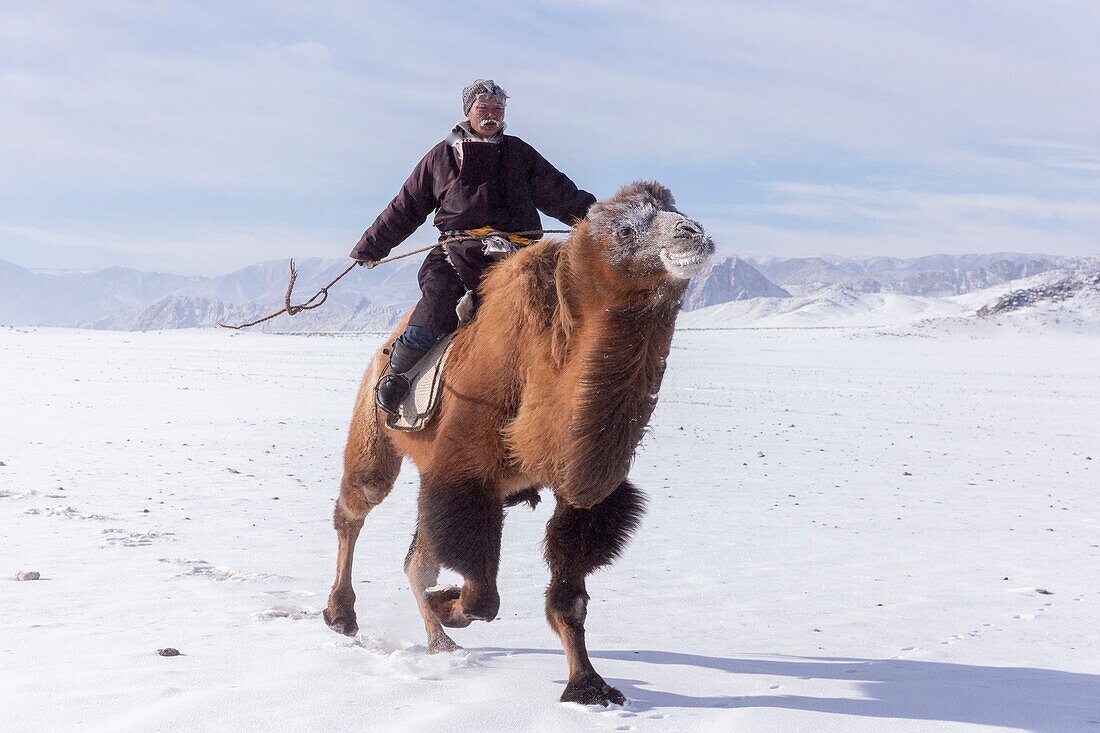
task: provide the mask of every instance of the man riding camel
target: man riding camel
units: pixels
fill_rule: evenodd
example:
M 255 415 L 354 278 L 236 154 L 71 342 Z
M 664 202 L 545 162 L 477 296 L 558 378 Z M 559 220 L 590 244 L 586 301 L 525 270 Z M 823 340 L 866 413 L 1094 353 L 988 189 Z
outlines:
M 507 93 L 492 80 L 478 79 L 462 91 L 465 120 L 454 127 L 450 135 L 425 155 L 392 201 L 360 239 L 349 256 L 367 266 L 383 258 L 410 235 L 435 211 L 433 223 L 440 231 L 441 244 L 430 251 L 417 275 L 422 294 L 402 335 L 394 342 L 387 371 L 378 381 L 376 396 L 378 407 L 390 414 L 396 414 L 411 385 L 405 376 L 435 344 L 458 327 L 457 303 L 468 292 L 476 309 L 478 283 L 488 267 L 520 246 L 533 242 L 542 235 L 539 210 L 571 226 L 584 217 L 596 197 L 578 187 L 520 138 L 504 134 Z

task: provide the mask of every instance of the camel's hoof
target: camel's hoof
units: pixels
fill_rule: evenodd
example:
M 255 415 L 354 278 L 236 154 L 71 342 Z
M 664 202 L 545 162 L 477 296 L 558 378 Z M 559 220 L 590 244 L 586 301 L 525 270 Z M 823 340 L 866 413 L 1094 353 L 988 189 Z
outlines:
M 459 600 L 461 589 L 455 585 L 437 590 L 426 591 L 424 595 L 429 606 L 439 623 L 446 627 L 453 628 L 463 628 L 470 625 L 472 619 L 462 612 Z
M 359 631 L 353 611 L 349 616 L 331 612 L 326 608 L 323 612 L 323 617 L 327 625 L 333 630 L 339 633 L 353 638 Z
M 459 651 L 463 648 L 456 643 L 448 636 L 444 633 L 441 633 L 430 641 L 427 648 L 430 654 Z
M 626 698 L 621 692 L 607 684 L 598 674 L 593 674 L 568 683 L 560 699 L 561 702 L 572 702 L 587 705 L 600 705 L 606 707 L 610 703 L 621 705 L 625 704 Z

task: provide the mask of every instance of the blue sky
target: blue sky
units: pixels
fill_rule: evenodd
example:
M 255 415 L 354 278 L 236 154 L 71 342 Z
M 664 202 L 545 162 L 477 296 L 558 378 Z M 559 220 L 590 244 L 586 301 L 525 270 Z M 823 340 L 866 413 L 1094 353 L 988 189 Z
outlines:
M 25 266 L 86 268 L 119 265 L 174 272 L 217 274 L 269 258 L 345 255 L 423 155 L 461 117 L 460 88 L 476 77 L 492 77 L 509 90 L 508 131 L 529 141 L 576 182 L 602 198 L 633 178 L 656 178 L 671 188 L 683 210 L 701 220 L 725 252 L 764 255 L 916 256 L 939 252 L 1021 251 L 1100 255 L 1100 3 L 1089 0 L 955 2 L 636 2 L 567 0 L 451 3 L 0 2 L 0 257 Z M 430 243 L 433 230 L 423 229 L 404 248 Z

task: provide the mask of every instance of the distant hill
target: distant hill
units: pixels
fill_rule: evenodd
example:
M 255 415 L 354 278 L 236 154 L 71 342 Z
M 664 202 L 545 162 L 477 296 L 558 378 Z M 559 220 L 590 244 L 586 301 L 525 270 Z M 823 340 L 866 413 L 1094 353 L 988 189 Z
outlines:
M 241 323 L 255 320 L 284 306 L 289 275 L 288 260 L 279 260 L 260 263 L 222 276 L 201 279 L 155 301 L 124 309 L 86 323 L 86 327 L 117 330 L 145 330 L 216 326 L 220 323 Z M 289 317 L 281 317 L 257 326 L 258 330 L 275 332 L 389 330 L 421 295 L 416 277 L 421 261 L 411 258 L 377 269 L 355 268 L 331 291 L 324 306 Z M 298 273 L 292 302 L 303 303 L 322 287 L 332 282 L 351 262 L 347 259 L 309 258 L 296 262 Z
M 76 325 L 84 319 L 112 312 L 122 306 L 119 300 L 90 283 L 60 275 L 39 274 L 0 259 L 0 325 Z
M 220 324 L 239 324 L 257 320 L 280 308 L 282 303 L 261 304 L 254 302 L 238 304 L 195 296 L 173 294 L 146 306 L 119 311 L 105 317 L 87 322 L 84 326 L 93 329 L 146 331 L 181 328 L 214 327 Z M 320 308 L 299 313 L 292 317 L 282 316 L 254 327 L 255 330 L 282 333 L 350 331 L 383 331 L 392 328 L 407 309 L 408 305 L 379 305 L 363 298 L 352 304 L 330 301 Z
M 791 294 L 803 294 L 829 285 L 854 282 L 863 276 L 860 272 L 850 267 L 840 267 L 820 257 L 812 257 L 770 261 L 766 263 L 757 264 L 757 269 L 773 282 L 787 290 Z
M 35 272 L 0 260 L 0 325 L 53 325 L 115 330 L 146 330 L 216 326 L 220 322 L 243 322 L 263 316 L 283 305 L 289 274 L 288 260 L 262 262 L 218 277 L 189 277 L 114 267 L 101 270 Z M 291 332 L 303 330 L 388 330 L 420 296 L 416 275 L 421 262 L 412 258 L 378 269 L 355 268 L 332 292 L 324 308 L 264 324 L 260 330 Z M 351 263 L 346 259 L 309 258 L 296 263 L 298 270 L 294 301 L 302 302 L 333 279 Z
M 789 293 L 762 275 L 759 271 L 746 261 L 740 258 L 733 257 L 713 263 L 693 279 L 684 300 L 684 310 L 692 310 L 721 303 L 763 297 L 790 297 Z
M 111 267 L 102 270 L 84 271 L 56 272 L 52 277 L 107 298 L 116 309 L 151 302 L 181 289 L 201 282 L 204 278 L 152 272 L 147 272 L 121 267 Z

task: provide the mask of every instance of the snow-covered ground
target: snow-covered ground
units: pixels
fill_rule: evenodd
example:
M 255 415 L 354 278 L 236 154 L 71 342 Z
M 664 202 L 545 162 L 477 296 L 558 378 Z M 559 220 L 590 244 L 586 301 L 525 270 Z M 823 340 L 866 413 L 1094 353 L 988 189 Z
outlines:
M 650 514 L 622 560 L 591 578 L 588 641 L 597 669 L 631 699 L 627 706 L 595 709 L 557 703 L 567 669 L 560 646 L 542 617 L 542 591 L 547 578 L 538 547 L 551 506 L 510 510 L 503 544 L 500 618 L 453 633 L 465 652 L 427 656 L 422 626 L 401 568 L 414 520 L 416 476 L 406 469 L 389 499 L 368 517 L 356 557 L 360 639 L 338 637 L 319 619 L 334 569 L 336 539 L 330 523 L 347 420 L 362 366 L 378 343 L 376 336 L 302 337 L 204 331 L 134 333 L 0 328 L 0 609 L 0 730 L 77 730 L 717 730 L 1100 730 L 1100 337 L 953 323 L 949 318 L 930 329 L 681 331 L 676 338 L 652 431 L 641 446 L 632 476 L 651 496 Z M 42 580 L 17 582 L 15 573 L 34 570 Z M 164 646 L 180 649 L 178 657 L 157 656 Z

